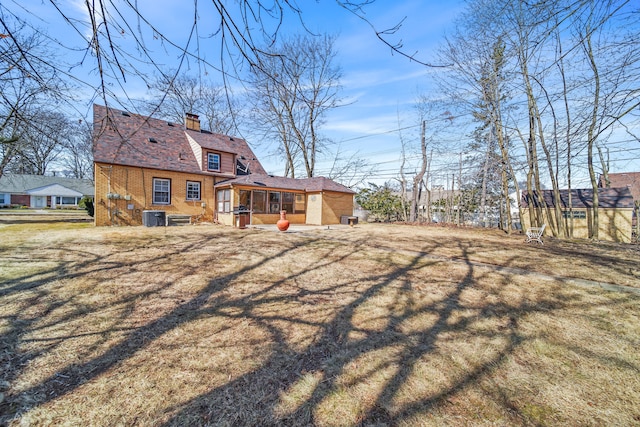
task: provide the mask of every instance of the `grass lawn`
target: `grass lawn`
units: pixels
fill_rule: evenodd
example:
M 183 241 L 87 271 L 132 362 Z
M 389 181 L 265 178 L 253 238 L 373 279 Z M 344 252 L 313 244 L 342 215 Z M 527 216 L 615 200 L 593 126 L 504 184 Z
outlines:
M 280 233 L 262 230 L 239 230 L 218 226 L 99 228 L 79 223 L 0 223 L 0 425 L 182 426 L 187 425 L 405 426 L 484 425 L 640 425 L 640 246 L 547 240 L 544 246 L 525 244 L 521 235 L 507 236 L 497 231 L 365 224 L 350 228 Z

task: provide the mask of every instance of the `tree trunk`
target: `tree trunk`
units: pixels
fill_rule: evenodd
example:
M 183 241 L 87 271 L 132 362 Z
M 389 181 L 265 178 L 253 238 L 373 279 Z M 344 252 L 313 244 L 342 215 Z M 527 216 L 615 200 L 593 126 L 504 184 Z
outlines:
M 421 148 L 422 160 L 421 169 L 419 173 L 413 178 L 413 196 L 411 205 L 410 209 L 410 213 L 409 222 L 415 222 L 416 220 L 420 198 L 420 191 L 419 191 L 422 181 L 427 169 L 428 158 L 426 148 L 426 121 L 423 120 L 421 130 Z
M 591 225 L 591 232 L 590 239 L 599 240 L 599 205 L 598 186 L 597 179 L 593 163 L 593 149 L 595 144 L 598 110 L 600 99 L 599 100 L 600 90 L 600 78 L 597 65 L 593 53 L 591 41 L 591 32 L 587 30 L 587 34 L 584 41 L 585 48 L 592 71 L 594 80 L 593 107 L 587 137 L 588 151 L 587 158 L 589 175 L 593 192 L 593 211 Z

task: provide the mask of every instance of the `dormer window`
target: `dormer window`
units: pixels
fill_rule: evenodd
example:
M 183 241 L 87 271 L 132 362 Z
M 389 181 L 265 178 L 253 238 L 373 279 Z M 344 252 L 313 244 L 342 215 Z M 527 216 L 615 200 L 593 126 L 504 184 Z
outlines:
M 216 153 L 208 153 L 208 157 L 207 168 L 209 170 L 215 171 L 219 171 L 220 169 L 220 155 Z

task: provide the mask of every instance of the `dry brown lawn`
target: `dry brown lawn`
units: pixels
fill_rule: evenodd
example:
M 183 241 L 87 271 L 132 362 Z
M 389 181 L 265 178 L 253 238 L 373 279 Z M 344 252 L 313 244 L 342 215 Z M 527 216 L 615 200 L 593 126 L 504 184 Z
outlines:
M 640 425 L 640 252 L 638 246 L 547 240 L 544 246 L 526 245 L 521 235 L 507 236 L 497 231 L 365 224 L 353 228 L 313 229 L 283 233 L 261 230 L 239 230 L 218 226 L 95 228 L 88 224 L 0 224 L 0 425 L 182 426 L 187 425 L 403 426 L 498 425 Z

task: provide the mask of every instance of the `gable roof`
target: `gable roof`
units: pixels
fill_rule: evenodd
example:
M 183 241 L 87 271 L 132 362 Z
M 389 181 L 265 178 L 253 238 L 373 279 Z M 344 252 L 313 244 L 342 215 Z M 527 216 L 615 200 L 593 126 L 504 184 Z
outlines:
M 215 187 L 221 187 L 234 185 L 238 185 L 257 188 L 272 188 L 293 190 L 309 192 L 331 191 L 352 194 L 356 193 L 349 188 L 332 180 L 325 177 L 317 177 L 297 179 L 263 174 L 250 174 L 252 175 L 243 176 L 221 182 L 215 185 Z
M 209 175 L 220 175 L 214 172 L 202 171 L 187 137 L 187 134 L 201 147 L 234 154 L 240 159 L 247 159 L 243 164 L 250 160 L 250 171 L 258 173 L 266 173 L 247 142 L 243 139 L 204 131 L 185 130 L 182 125 L 127 112 L 94 104 L 94 131 L 96 135 L 94 145 L 94 162 Z
M 58 185 L 82 195 L 90 196 L 94 196 L 94 185 L 92 180 L 38 175 L 28 175 L 4 174 L 0 179 L 0 192 L 4 193 L 23 194 L 28 194 L 28 192 L 56 185 Z M 47 195 L 53 195 L 50 191 Z M 55 193 L 55 195 L 64 195 Z
M 634 200 L 640 200 L 640 172 L 626 172 L 622 173 L 610 173 L 608 174 L 610 185 L 610 187 L 618 188 L 619 187 L 629 187 L 632 194 Z M 604 187 L 604 180 L 602 174 L 600 177 L 599 186 Z
M 51 195 L 67 197 L 81 197 L 84 195 L 79 192 L 66 187 L 59 184 L 51 184 L 46 186 L 28 190 L 27 191 L 28 194 L 34 196 L 51 196 Z
M 634 208 L 634 203 L 633 198 L 628 187 L 623 187 L 619 188 L 598 188 L 598 194 L 599 208 Z M 552 190 L 543 190 L 541 195 L 534 200 L 527 191 L 523 191 L 522 196 L 522 207 L 528 208 L 530 204 L 537 207 L 555 207 L 553 192 Z M 593 189 L 571 189 L 571 202 L 573 208 L 593 208 Z M 569 191 L 565 189 L 560 190 L 561 208 L 568 209 L 569 205 Z

